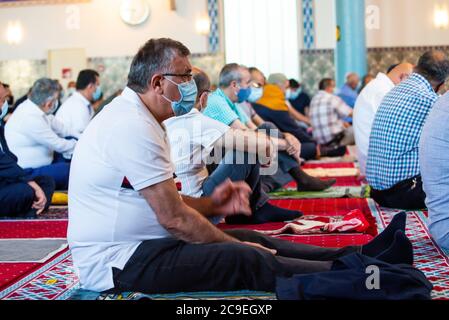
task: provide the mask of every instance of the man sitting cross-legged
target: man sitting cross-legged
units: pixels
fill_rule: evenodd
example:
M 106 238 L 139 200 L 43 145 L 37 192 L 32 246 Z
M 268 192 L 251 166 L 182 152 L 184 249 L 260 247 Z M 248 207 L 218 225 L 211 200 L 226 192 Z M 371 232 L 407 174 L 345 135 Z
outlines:
M 399 215 L 385 231 L 367 246 L 329 249 L 293 243 L 263 236 L 258 233 L 244 230 L 223 232 L 210 223 L 206 217 L 251 213 L 248 200 L 251 189 L 243 182 L 226 182 L 215 189 L 211 197 L 195 198 L 179 195 L 173 177 L 173 167 L 170 159 L 168 139 L 162 123 L 169 118 L 186 114 L 192 110 L 197 96 L 196 84 L 192 79 L 188 48 L 180 43 L 169 39 L 152 39 L 143 46 L 133 60 L 128 78 L 128 87 L 90 123 L 79 142 L 73 157 L 69 191 L 69 218 L 68 239 L 76 273 L 79 277 L 82 289 L 102 292 L 106 291 L 156 293 L 253 290 L 275 292 L 277 278 L 319 272 L 336 271 L 340 267 L 334 261 L 349 254 L 359 253 L 391 263 L 413 264 L 413 252 L 411 244 L 404 233 L 406 215 Z M 131 189 L 122 187 L 125 176 L 131 185 Z M 361 284 L 366 282 L 366 274 L 360 277 Z
M 217 121 L 205 116 L 200 112 L 207 103 L 210 85 L 210 81 L 207 75 L 197 68 L 194 72 L 194 79 L 198 89 L 198 94 L 196 106 L 189 114 L 183 116 L 170 118 L 164 123 L 167 129 L 171 147 L 172 160 L 175 166 L 175 172 L 182 184 L 182 193 L 189 196 L 199 197 L 204 196 L 211 196 L 217 187 L 229 179 L 233 181 L 246 181 L 252 189 L 252 193 L 250 199 L 253 215 L 249 217 L 243 216 L 228 218 L 228 222 L 237 224 L 248 223 L 253 224 L 293 220 L 301 216 L 300 212 L 278 208 L 268 203 L 269 198 L 262 188 L 260 172 L 260 165 L 256 158 L 257 151 L 261 149 L 269 154 L 273 152 L 271 144 L 275 143 L 281 149 L 287 149 L 287 145 L 284 140 L 269 137 L 263 133 L 233 129 Z M 226 151 L 224 158 L 210 176 L 206 167 L 207 159 L 213 149 L 221 151 L 223 147 Z M 219 222 L 220 218 L 213 222 Z

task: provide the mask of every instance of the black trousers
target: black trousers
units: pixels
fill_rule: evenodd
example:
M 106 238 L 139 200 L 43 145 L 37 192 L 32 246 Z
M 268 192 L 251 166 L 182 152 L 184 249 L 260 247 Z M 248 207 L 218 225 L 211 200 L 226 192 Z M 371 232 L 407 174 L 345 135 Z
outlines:
M 426 201 L 426 195 L 423 189 L 423 185 L 421 176 L 417 176 L 417 177 L 403 181 L 399 183 L 390 189 L 382 191 L 374 190 L 371 191 L 371 197 L 381 206 L 387 208 L 410 210 L 417 210 L 426 208 L 425 199 Z
M 174 239 L 153 240 L 144 242 L 140 245 L 123 270 L 113 269 L 115 287 L 111 292 L 121 292 L 130 291 L 150 294 L 161 293 L 216 291 L 224 292 L 229 291 L 247 290 L 275 292 L 276 276 L 290 276 L 294 275 L 328 271 L 332 269 L 333 262 L 339 258 L 352 253 L 361 251 L 361 247 L 349 247 L 341 249 L 331 249 L 292 243 L 265 236 L 256 232 L 245 230 L 226 231 L 227 233 L 240 241 L 258 243 L 278 252 L 276 256 L 268 252 L 238 243 L 224 243 L 197 245 L 187 243 Z
M 33 202 L 35 201 L 35 191 L 25 182 L 23 183 L 18 183 L 5 186 L 0 189 L 0 217 L 32 218 L 36 218 L 36 210 L 32 209 Z M 47 205 L 46 210 L 51 204 L 52 196 L 55 189 L 55 183 L 52 177 L 42 176 L 33 179 L 43 190 L 47 199 Z

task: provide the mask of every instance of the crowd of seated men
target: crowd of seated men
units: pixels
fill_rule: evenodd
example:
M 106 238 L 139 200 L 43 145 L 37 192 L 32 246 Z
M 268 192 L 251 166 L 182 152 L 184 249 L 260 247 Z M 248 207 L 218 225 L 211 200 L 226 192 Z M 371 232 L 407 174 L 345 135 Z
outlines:
M 247 182 L 251 189 L 251 216 L 238 215 L 226 218 L 229 223 L 261 223 L 273 221 L 288 221 L 301 216 L 301 212 L 289 211 L 269 205 L 267 193 L 283 186 L 286 180 L 295 180 L 299 191 L 322 191 L 331 187 L 336 180 L 319 180 L 308 175 L 300 168 L 304 161 L 330 156 L 342 156 L 346 151 L 346 146 L 356 143 L 361 170 L 372 189 L 371 196 L 380 206 L 409 210 L 429 207 L 431 231 L 444 246 L 449 247 L 446 207 L 447 174 L 444 148 L 449 140 L 444 125 L 447 97 L 438 98 L 438 92 L 449 76 L 449 61 L 442 51 L 430 51 L 421 57 L 416 66 L 408 62 L 398 63 L 375 77 L 367 75 L 360 86 L 358 74 L 348 73 L 346 84 L 338 91 L 334 80 L 330 78 L 321 79 L 315 96 L 310 97 L 297 81 L 279 73 L 267 77 L 256 67 L 248 68 L 238 64 L 228 64 L 221 70 L 217 89 L 212 92 L 209 77 L 203 70 L 195 69 L 193 75 L 199 96 L 190 96 L 196 107 L 184 117 L 172 118 L 166 122 L 176 174 L 181 183 L 183 194 L 196 197 L 209 196 L 226 180 Z M 68 190 L 72 156 L 78 141 L 95 115 L 122 93 L 118 92 L 104 103 L 100 82 L 100 75 L 94 70 L 80 71 L 77 81 L 69 84 L 66 93 L 57 81 L 45 78 L 37 80 L 27 94 L 14 104 L 10 85 L 0 84 L 1 113 L 2 123 L 0 133 L 0 202 L 3 216 L 32 217 L 48 209 L 54 190 Z M 259 162 L 255 151 L 264 145 L 268 154 L 279 151 L 275 159 L 279 165 L 277 170 L 268 175 L 260 174 L 267 166 Z M 205 165 L 216 152 L 222 156 L 212 165 Z M 244 143 L 236 143 L 239 137 L 245 137 Z M 194 127 L 198 122 L 202 126 L 200 132 Z M 219 216 L 213 221 L 217 223 L 222 220 Z M 185 136 L 181 130 L 187 130 L 189 134 Z

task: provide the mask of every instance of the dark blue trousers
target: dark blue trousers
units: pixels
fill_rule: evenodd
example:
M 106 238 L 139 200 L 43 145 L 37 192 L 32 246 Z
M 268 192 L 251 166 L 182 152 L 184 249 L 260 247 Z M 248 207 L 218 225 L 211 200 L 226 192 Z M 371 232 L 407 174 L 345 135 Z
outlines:
M 44 176 L 48 176 L 53 178 L 56 186 L 56 190 L 68 190 L 69 177 L 70 171 L 70 163 L 64 162 L 58 162 L 47 166 L 34 169 L 26 169 L 25 171 L 32 181 L 35 177 Z
M 300 127 L 290 115 L 288 112 L 279 111 L 275 111 L 263 106 L 257 104 L 253 104 L 254 109 L 256 112 L 263 120 L 274 123 L 278 129 L 282 132 L 286 132 L 291 134 L 295 136 L 302 144 L 301 149 L 301 157 L 306 160 L 311 160 L 316 159 L 317 155 L 317 144 L 304 128 Z
M 24 183 L 17 183 L 5 186 L 0 189 L 0 217 L 32 218 L 36 218 L 36 210 L 32 209 L 33 202 L 35 201 L 35 192 L 27 183 L 23 182 Z M 41 176 L 30 180 L 35 181 L 43 190 L 47 198 L 47 208 L 50 206 L 53 193 L 55 189 L 55 184 L 53 178 L 45 176 Z

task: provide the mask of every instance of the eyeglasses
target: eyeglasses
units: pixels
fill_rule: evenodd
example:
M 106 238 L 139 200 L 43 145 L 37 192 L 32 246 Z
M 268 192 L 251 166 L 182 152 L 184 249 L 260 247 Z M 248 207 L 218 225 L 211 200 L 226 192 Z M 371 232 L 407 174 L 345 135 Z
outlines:
M 191 73 L 180 74 L 170 73 L 161 74 L 164 76 L 178 77 L 183 79 L 183 81 L 187 82 L 192 80 L 193 76 Z

